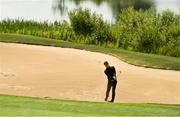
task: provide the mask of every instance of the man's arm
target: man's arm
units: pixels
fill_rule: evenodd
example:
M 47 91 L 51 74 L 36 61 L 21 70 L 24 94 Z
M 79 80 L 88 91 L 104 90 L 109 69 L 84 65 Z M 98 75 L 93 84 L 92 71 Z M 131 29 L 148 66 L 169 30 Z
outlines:
M 117 80 L 116 71 L 114 66 L 113 69 L 114 72 L 113 76 L 114 80 Z
M 109 79 L 110 77 L 106 70 L 104 72 Z
M 108 78 L 113 78 L 114 80 L 114 77 L 113 77 L 108 74 L 106 70 L 104 72 Z

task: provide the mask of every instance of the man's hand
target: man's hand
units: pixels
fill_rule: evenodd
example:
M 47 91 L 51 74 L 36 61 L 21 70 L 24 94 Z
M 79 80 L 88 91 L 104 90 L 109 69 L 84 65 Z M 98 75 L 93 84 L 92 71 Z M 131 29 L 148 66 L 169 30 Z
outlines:
M 112 78 L 115 80 L 117 80 L 117 77 L 115 76 Z

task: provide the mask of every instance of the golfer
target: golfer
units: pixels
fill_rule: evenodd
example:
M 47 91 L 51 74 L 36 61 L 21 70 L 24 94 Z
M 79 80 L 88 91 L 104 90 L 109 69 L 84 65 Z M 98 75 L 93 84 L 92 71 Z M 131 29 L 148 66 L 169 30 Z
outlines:
M 106 94 L 105 101 L 107 101 L 109 96 L 109 93 L 112 87 L 112 98 L 110 102 L 114 102 L 115 96 L 115 91 L 117 83 L 116 72 L 116 71 L 114 66 L 110 66 L 108 62 L 106 61 L 105 60 L 104 64 L 106 68 L 104 72 L 106 75 L 108 80 Z

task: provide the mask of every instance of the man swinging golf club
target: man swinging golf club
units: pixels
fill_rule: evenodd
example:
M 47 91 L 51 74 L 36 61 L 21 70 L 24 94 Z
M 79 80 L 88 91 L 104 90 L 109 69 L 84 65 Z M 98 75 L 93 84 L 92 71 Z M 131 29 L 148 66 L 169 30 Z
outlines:
M 105 60 L 104 64 L 106 68 L 104 72 L 106 75 L 108 80 L 106 94 L 105 101 L 107 101 L 109 96 L 109 92 L 110 92 L 112 86 L 112 98 L 110 102 L 114 102 L 115 96 L 115 91 L 117 83 L 116 71 L 114 66 L 110 66 L 108 62 L 106 61 Z

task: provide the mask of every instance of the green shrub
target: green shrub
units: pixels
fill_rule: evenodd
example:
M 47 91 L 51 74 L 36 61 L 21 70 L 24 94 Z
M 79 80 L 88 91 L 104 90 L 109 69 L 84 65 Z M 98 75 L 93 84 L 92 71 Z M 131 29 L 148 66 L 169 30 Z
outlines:
M 94 22 L 102 19 L 96 16 L 98 15 L 92 14 L 94 15 L 91 15 L 91 11 L 87 9 L 84 10 L 81 8 L 77 9 L 74 9 L 76 10 L 70 12 L 69 15 L 70 20 L 71 24 L 72 27 L 75 32 L 75 33 L 80 35 L 81 34 L 87 36 L 85 35 L 89 35 L 93 33 L 96 29 L 96 22 Z
M 178 57 L 180 53 L 179 54 L 179 49 L 180 23 L 180 15 L 175 15 L 173 12 L 169 11 L 165 11 L 161 13 L 163 14 L 157 14 L 155 10 L 152 8 L 148 10 L 140 10 L 138 11 L 131 7 L 122 11 L 119 16 L 119 21 L 118 19 L 117 23 L 112 26 L 111 30 L 113 30 L 113 35 L 117 38 L 116 45 L 117 46 L 125 49 L 142 52 L 148 53 L 161 54 L 170 56 L 174 56 Z M 172 48 L 176 48 L 173 51 L 172 50 L 171 52 Z
M 81 35 L 85 36 L 86 39 L 84 40 L 85 42 L 86 43 L 90 44 L 103 45 L 105 42 L 107 46 L 107 44 L 112 42 L 113 37 L 110 31 L 110 26 L 107 22 L 103 21 L 102 17 L 101 16 L 96 14 L 97 13 L 92 13 L 90 10 L 86 9 L 79 8 L 69 13 L 70 22 L 72 27 L 74 31 L 77 35 Z

